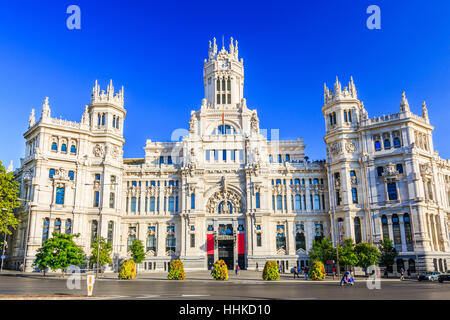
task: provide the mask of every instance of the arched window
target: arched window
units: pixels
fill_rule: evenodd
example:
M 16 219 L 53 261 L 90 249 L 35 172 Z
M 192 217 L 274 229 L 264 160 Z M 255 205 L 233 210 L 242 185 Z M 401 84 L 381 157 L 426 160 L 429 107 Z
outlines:
M 117 117 L 113 116 L 112 123 L 113 128 L 116 128 L 116 118 Z
M 361 222 L 359 217 L 355 217 L 354 220 L 354 227 L 355 239 L 355 243 L 357 244 L 361 243 L 362 239 L 361 230 Z
M 387 183 L 388 199 L 391 200 L 397 200 L 398 198 L 396 183 L 397 182 L 389 182 L 391 183 Z
M 319 181 L 316 177 L 315 179 L 314 177 L 313 182 L 314 185 L 319 184 Z
M 300 179 L 294 179 L 294 183 L 295 185 L 299 185 L 300 183 Z
M 297 250 L 301 249 L 306 250 L 306 248 L 305 237 L 303 233 L 300 232 L 296 234 L 296 250 Z
M 42 241 L 43 244 L 48 238 L 49 236 L 49 227 L 50 223 L 49 218 L 45 218 L 43 224 Z
M 109 204 L 109 208 L 115 208 L 115 194 L 114 192 L 110 192 Z
M 391 146 L 390 139 L 386 138 L 388 139 L 384 139 L 384 149 L 390 149 Z
M 382 223 L 382 226 L 383 240 L 387 238 L 388 239 L 390 239 L 389 233 L 388 220 L 386 216 L 384 214 L 381 219 Z
M 276 185 L 280 185 L 281 183 L 281 179 L 276 179 Z
M 51 150 L 53 151 L 57 151 L 58 149 L 57 143 L 55 142 L 53 142 L 51 146 Z
M 147 241 L 146 245 L 147 247 L 147 251 L 151 251 L 156 252 L 156 238 L 154 232 L 153 234 L 149 234 L 147 237 Z M 150 229 L 155 227 L 149 227 L 149 231 Z
M 380 141 L 376 140 L 378 141 L 375 141 L 374 146 L 376 151 L 381 150 L 381 145 Z
M 278 163 L 282 163 L 282 157 L 280 153 L 278 156 Z
M 113 236 L 114 226 L 114 222 L 109 220 L 108 225 L 107 242 L 110 244 L 114 243 L 113 242 Z
M 72 235 L 72 224 L 71 219 L 67 219 L 65 225 L 65 233 L 70 235 L 71 233 Z
M 290 162 L 290 155 L 288 154 L 286 154 L 285 159 L 286 162 Z
M 91 223 L 91 245 L 96 241 L 98 229 L 98 222 L 95 220 L 94 219 Z
M 58 218 L 57 218 L 54 223 L 54 232 L 59 233 L 61 233 L 61 220 Z
M 74 145 L 72 145 L 70 151 L 71 153 L 75 154 L 76 152 L 76 146 Z
M 320 242 L 321 242 L 324 236 L 323 228 L 323 224 L 316 224 L 315 227 L 315 241 Z
M 405 238 L 407 246 L 407 250 L 409 251 L 413 251 L 413 247 L 412 244 L 413 242 L 411 230 L 410 218 L 408 213 L 405 213 L 403 216 L 404 225 L 405 233 Z
M 219 204 L 218 208 L 218 212 L 219 214 L 224 213 L 231 213 L 233 212 L 233 208 L 231 202 L 228 201 L 227 203 L 228 205 L 228 211 L 226 212 L 224 212 L 223 207 L 224 202 L 223 201 Z
M 392 223 L 394 239 L 394 243 L 397 250 L 397 251 L 401 251 L 401 243 L 402 245 L 401 238 L 401 234 L 399 221 L 399 217 L 395 214 L 393 215 L 392 216 Z
M 279 225 L 277 226 L 276 243 L 276 249 L 277 251 L 281 249 L 286 250 L 286 239 L 284 230 L 284 225 Z
M 67 152 L 67 145 L 66 144 L 62 144 L 61 149 L 62 152 Z

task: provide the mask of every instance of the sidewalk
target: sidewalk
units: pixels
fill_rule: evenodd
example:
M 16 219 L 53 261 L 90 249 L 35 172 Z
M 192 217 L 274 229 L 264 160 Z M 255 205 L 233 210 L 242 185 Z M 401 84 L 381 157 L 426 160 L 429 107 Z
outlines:
M 251 282 L 267 282 L 262 279 L 262 271 L 241 270 L 238 277 L 233 270 L 229 272 L 229 282 L 242 282 L 246 283 Z M 3 270 L 0 276 L 22 277 L 26 277 L 38 279 L 59 280 L 63 279 L 61 273 L 55 273 L 53 272 L 47 273 L 44 277 L 42 273 L 32 272 L 23 272 L 7 270 Z M 319 283 L 330 282 L 339 282 L 340 278 L 336 277 L 334 281 L 332 276 L 327 276 L 323 281 L 305 280 L 304 275 L 300 275 L 300 278 L 294 278 L 293 274 L 286 273 L 284 274 L 280 274 L 280 279 L 276 282 L 315 282 Z M 136 280 L 149 281 L 174 281 L 167 279 L 168 272 L 138 272 Z M 201 270 L 199 271 L 186 271 L 186 280 L 191 281 L 217 281 L 211 278 L 210 270 Z M 118 273 L 109 272 L 104 274 L 103 277 L 98 278 L 98 280 L 102 280 L 111 281 L 118 280 Z M 382 277 L 380 281 L 400 281 L 398 277 L 391 277 L 387 279 Z M 355 281 L 365 281 L 368 279 L 363 276 L 356 276 Z M 87 273 L 81 273 L 82 279 L 85 279 L 88 274 L 96 274 L 93 272 L 89 272 Z M 405 281 L 417 281 L 417 278 L 409 279 L 405 278 Z M 72 274 L 66 274 L 64 278 L 65 280 Z

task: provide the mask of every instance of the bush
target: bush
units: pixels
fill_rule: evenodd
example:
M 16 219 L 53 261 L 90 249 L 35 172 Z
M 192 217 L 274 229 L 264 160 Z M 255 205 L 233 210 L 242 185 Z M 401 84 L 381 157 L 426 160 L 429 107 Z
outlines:
M 222 260 L 219 260 L 215 262 L 214 267 L 212 274 L 212 277 L 217 280 L 226 280 L 229 278 L 228 273 L 228 271 L 226 263 Z
M 136 276 L 136 266 L 134 261 L 132 260 L 125 260 L 122 265 L 119 274 L 119 279 L 134 279 Z
M 177 259 L 173 260 L 172 260 L 170 264 L 169 269 L 168 279 L 173 280 L 185 280 L 185 274 L 183 264 L 181 260 Z
M 262 277 L 264 281 L 265 280 L 279 280 L 280 278 L 278 267 L 278 265 L 276 262 L 276 261 L 271 260 L 273 261 L 267 261 L 265 264 Z
M 324 265 L 321 261 L 316 260 L 312 262 L 309 272 L 308 276 L 312 279 L 315 280 L 322 280 L 324 279 L 326 275 Z

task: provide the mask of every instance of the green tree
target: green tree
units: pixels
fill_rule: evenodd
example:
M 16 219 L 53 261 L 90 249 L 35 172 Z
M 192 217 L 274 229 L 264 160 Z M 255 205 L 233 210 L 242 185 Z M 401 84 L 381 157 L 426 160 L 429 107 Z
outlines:
M 94 242 L 91 246 L 92 250 L 90 258 L 90 262 L 93 266 L 97 264 L 97 254 L 99 249 L 99 267 L 101 267 L 101 272 L 103 275 L 104 269 L 104 265 L 107 264 L 112 263 L 111 255 L 112 251 L 112 247 L 110 243 L 105 241 L 104 237 L 100 237 L 100 248 L 98 248 L 98 237 L 96 237 Z
M 81 265 L 85 263 L 84 259 L 85 255 L 81 247 L 76 244 L 73 239 L 79 236 L 79 234 L 70 235 L 66 234 L 62 234 L 54 232 L 52 238 L 50 238 L 43 243 L 42 247 L 37 250 L 36 258 L 33 266 L 37 266 L 39 269 L 44 271 L 44 277 L 47 267 L 55 271 L 60 269 L 63 273 L 63 277 L 66 269 L 71 265 Z
M 9 236 L 13 232 L 10 230 L 15 230 L 20 220 L 15 217 L 13 210 L 16 208 L 20 207 L 20 202 L 18 201 L 19 189 L 19 182 L 15 180 L 14 176 L 12 172 L 7 173 L 1 161 L 0 162 L 0 232 L 3 236 L 6 232 Z M 4 242 L 0 242 L 1 246 Z M 0 238 L 3 240 L 3 237 Z
M 308 255 L 311 261 L 315 260 L 320 261 L 324 264 L 325 264 L 327 260 L 336 260 L 336 250 L 328 239 L 324 238 L 321 239 L 323 240 L 319 241 L 314 240 L 313 242 L 313 246 L 312 247 L 308 253 Z
M 380 253 L 376 247 L 368 243 L 360 243 L 355 245 L 355 252 L 358 258 L 358 262 L 357 265 L 365 269 L 369 266 L 375 264 L 380 258 Z
M 132 258 L 136 264 L 139 264 L 144 261 L 145 257 L 145 253 L 143 244 L 141 240 L 134 240 L 130 248 Z
M 392 240 L 388 238 L 384 238 L 384 240 L 381 240 L 379 246 L 380 256 L 381 254 L 380 260 L 381 264 L 385 267 L 388 267 L 393 265 L 396 257 L 398 256 L 398 251 L 394 248 Z
M 345 266 L 347 270 L 349 268 L 348 267 L 357 265 L 358 263 L 358 257 L 355 251 L 355 246 L 352 239 L 348 238 L 344 240 L 344 244 L 341 246 L 339 246 L 339 264 Z

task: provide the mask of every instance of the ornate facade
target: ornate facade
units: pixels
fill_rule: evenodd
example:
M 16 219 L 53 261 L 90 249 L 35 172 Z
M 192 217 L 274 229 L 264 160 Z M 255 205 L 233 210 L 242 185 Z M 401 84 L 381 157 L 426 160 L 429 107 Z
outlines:
M 305 157 L 303 140 L 279 141 L 273 129 L 270 141 L 265 130 L 260 129 L 257 111 L 249 108 L 243 95 L 244 81 L 243 58 L 239 59 L 237 40 L 219 51 L 214 38 L 204 63 L 203 77 L 205 96 L 198 111 L 191 111 L 188 131 L 180 141 L 166 142 L 146 142 L 144 158 L 132 159 L 123 158 L 123 128 L 125 124 L 124 91 L 115 92 L 112 81 L 105 92 L 95 83 L 90 105 L 86 106 L 80 123 L 52 118 L 47 97 L 38 122 L 33 109 L 25 135 L 26 151 L 20 167 L 15 173 L 21 184 L 21 198 L 27 199 L 19 214 L 22 221 L 10 242 L 8 265 L 13 267 L 26 260 L 26 270 L 31 270 L 36 251 L 53 232 L 80 233 L 76 241 L 89 253 L 92 241 L 99 234 L 112 244 L 114 261 L 110 267 L 115 269 L 122 259 L 130 256 L 129 247 L 134 239 L 143 240 L 147 258 L 140 267 L 142 271 L 165 270 L 171 259 L 180 257 L 187 269 L 208 269 L 216 259 L 224 259 L 231 268 L 238 263 L 243 268 L 261 270 L 266 260 L 276 260 L 286 268 L 307 263 L 307 252 L 315 239 L 327 237 L 337 243 L 347 238 L 375 243 L 383 237 L 391 237 L 400 253 L 397 265 L 425 269 L 446 269 L 449 256 L 448 216 L 450 209 L 450 161 L 441 159 L 434 151 L 430 124 L 424 103 L 422 118 L 411 113 L 405 96 L 397 114 L 370 119 L 358 98 L 353 79 L 343 91 L 337 79 L 333 93 L 326 87 L 323 111 L 326 127 L 327 161 L 310 161 Z

